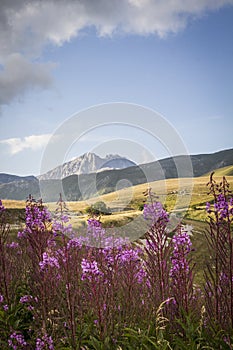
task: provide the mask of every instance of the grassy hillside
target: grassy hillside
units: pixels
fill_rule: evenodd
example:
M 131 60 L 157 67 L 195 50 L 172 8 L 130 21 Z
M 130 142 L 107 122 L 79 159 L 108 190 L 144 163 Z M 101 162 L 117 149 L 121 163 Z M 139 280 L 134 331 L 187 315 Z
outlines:
M 215 176 L 233 176 L 233 165 L 229 165 L 231 166 L 228 166 L 218 169 L 215 170 Z M 207 175 L 207 176 L 211 174 L 209 173 L 205 175 Z
M 150 187 L 157 196 L 157 200 L 161 201 L 169 212 L 174 212 L 177 216 L 182 215 L 185 219 L 200 221 L 205 221 L 206 217 L 205 207 L 205 203 L 212 199 L 208 194 L 206 185 L 209 180 L 208 176 L 189 179 L 170 179 L 152 182 L 149 184 L 141 184 L 136 186 L 125 188 L 121 190 L 96 197 L 89 200 L 81 201 L 73 201 L 67 202 L 71 215 L 71 221 L 75 228 L 85 227 L 85 223 L 88 217 L 85 211 L 86 208 L 98 201 L 103 201 L 112 211 L 112 215 L 102 215 L 101 220 L 105 226 L 121 226 L 132 221 L 143 213 L 141 209 L 147 198 L 142 194 Z M 8 208 L 12 208 L 22 209 L 25 205 L 24 201 L 3 200 L 3 204 Z M 227 177 L 231 189 L 233 189 L 233 175 Z M 51 211 L 55 211 L 56 203 L 47 203 L 48 206 Z M 215 181 L 221 181 L 221 177 L 216 170 Z M 218 171 L 225 174 L 225 168 Z M 227 167 L 226 171 L 230 171 L 231 167 Z

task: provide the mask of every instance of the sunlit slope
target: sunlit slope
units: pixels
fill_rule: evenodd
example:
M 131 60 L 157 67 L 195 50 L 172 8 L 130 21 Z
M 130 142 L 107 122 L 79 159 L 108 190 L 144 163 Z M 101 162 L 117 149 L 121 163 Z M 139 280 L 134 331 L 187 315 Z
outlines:
M 229 166 L 228 166 L 221 168 L 215 170 L 214 173 L 215 176 L 233 176 L 233 165 Z M 211 174 L 209 173 L 208 173 L 207 176 Z

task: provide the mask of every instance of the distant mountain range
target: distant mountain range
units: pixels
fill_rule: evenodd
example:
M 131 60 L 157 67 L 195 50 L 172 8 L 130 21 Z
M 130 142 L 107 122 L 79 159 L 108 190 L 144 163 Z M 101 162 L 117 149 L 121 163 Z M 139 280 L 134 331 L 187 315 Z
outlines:
M 131 161 L 123 157 L 116 155 L 112 155 L 102 158 L 92 153 L 88 153 L 62 165 L 42 175 L 37 178 L 33 176 L 22 177 L 6 174 L 0 174 L 0 199 L 12 199 L 25 200 L 31 193 L 36 199 L 42 196 L 45 201 L 56 201 L 61 191 L 63 190 L 66 200 L 80 200 L 89 198 L 99 194 L 103 194 L 115 191 L 120 180 L 125 180 L 132 185 L 135 185 L 167 178 L 188 177 L 196 177 L 204 175 L 214 170 L 227 166 L 233 165 L 233 149 L 230 149 L 210 154 L 202 154 L 187 156 L 176 156 L 145 164 L 140 165 L 136 165 Z M 191 160 L 192 168 L 186 166 L 189 159 Z M 179 164 L 179 175 L 177 171 L 177 164 Z
M 27 195 L 31 194 L 36 198 L 40 197 L 40 194 L 39 181 L 36 177 L 32 176 L 28 176 L 24 177 L 0 173 L 0 198 L 3 199 L 9 199 L 24 200 L 29 196 Z

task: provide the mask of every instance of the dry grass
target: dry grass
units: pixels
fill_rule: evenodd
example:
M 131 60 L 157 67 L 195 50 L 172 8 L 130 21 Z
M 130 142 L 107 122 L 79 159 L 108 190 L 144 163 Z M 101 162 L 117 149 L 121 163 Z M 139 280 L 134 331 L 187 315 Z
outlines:
M 25 208 L 25 201 L 11 200 L 2 200 L 2 202 L 5 208 L 10 209 L 21 209 Z

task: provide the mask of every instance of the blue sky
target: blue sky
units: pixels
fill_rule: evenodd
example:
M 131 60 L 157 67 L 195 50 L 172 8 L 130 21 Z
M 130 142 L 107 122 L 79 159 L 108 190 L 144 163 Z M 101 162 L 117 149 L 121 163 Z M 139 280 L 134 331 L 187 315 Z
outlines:
M 0 10 L 0 91 L 0 172 L 4 172 L 23 175 L 39 174 L 44 152 L 51 137 L 71 116 L 94 105 L 115 102 L 125 102 L 147 107 L 160 113 L 180 136 L 189 154 L 208 153 L 232 147 L 233 105 L 233 1 L 216 0 L 182 1 L 129 0 L 113 1 L 102 0 L 94 2 L 90 0 L 77 0 L 19 1 L 3 0 Z M 112 124 L 117 121 L 109 115 L 109 126 L 88 130 L 85 136 L 67 149 L 64 161 L 88 151 L 93 151 L 102 155 L 109 153 L 118 153 L 139 163 L 173 155 L 158 139 L 129 128 L 123 126 L 117 127 Z

